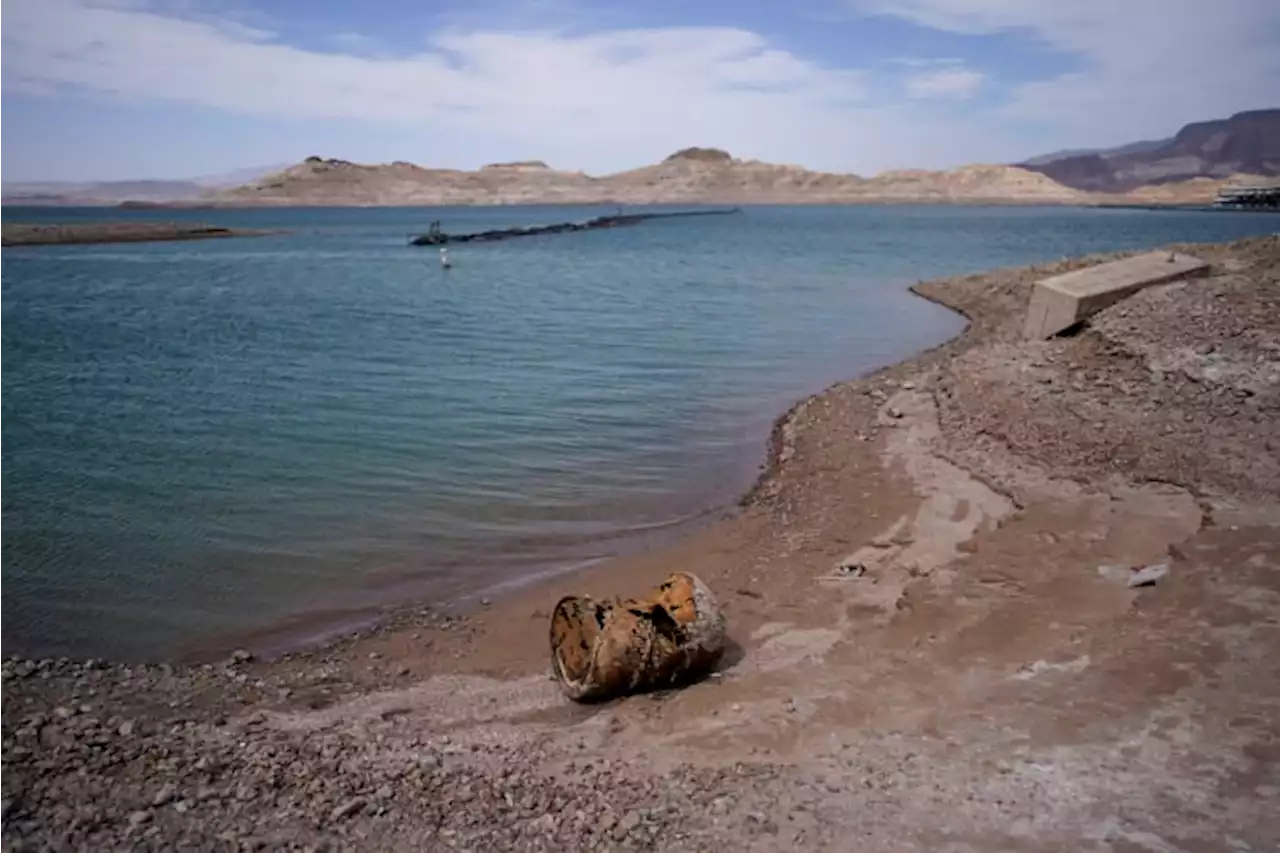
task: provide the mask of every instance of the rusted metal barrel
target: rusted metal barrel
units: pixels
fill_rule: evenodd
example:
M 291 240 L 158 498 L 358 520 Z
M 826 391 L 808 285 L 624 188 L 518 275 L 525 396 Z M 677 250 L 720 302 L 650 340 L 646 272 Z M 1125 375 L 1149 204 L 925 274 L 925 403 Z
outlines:
M 726 637 L 724 616 L 714 596 L 701 580 L 689 573 L 674 573 L 646 598 L 601 603 L 588 597 L 569 596 L 560 600 L 551 617 L 550 640 L 553 674 L 569 697 L 578 701 L 597 701 L 642 691 L 685 684 L 707 673 L 723 654 Z

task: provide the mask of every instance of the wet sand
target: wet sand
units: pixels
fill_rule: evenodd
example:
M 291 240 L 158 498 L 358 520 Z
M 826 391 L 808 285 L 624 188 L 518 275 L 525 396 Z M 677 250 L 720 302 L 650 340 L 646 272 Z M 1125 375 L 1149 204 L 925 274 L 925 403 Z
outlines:
M 266 235 L 274 232 L 255 229 L 235 229 L 201 224 L 130 221 L 64 224 L 39 224 L 3 223 L 1 245 L 6 246 L 54 245 L 67 244 L 140 242 L 209 239 Z
M 775 425 L 767 473 L 733 513 L 674 545 L 609 562 L 458 612 L 407 609 L 377 628 L 312 651 L 259 662 L 247 652 L 215 665 L 187 667 L 5 661 L 4 834 L 7 847 L 245 848 L 797 850 L 1261 850 L 1280 844 L 1273 811 L 1280 789 L 1280 461 L 1280 237 L 1177 249 L 1214 263 L 1210 278 L 1149 289 L 1098 314 L 1077 336 L 1024 342 L 1019 330 L 1031 281 L 1103 260 L 1090 258 L 923 283 L 913 290 L 970 318 L 962 336 L 916 358 L 801 401 Z M 686 689 L 586 708 L 566 701 L 548 677 L 547 618 L 563 593 L 638 594 L 674 569 L 698 573 L 722 599 L 734 645 L 716 676 Z M 1165 563 L 1169 572 L 1152 586 L 1128 587 L 1130 568 Z

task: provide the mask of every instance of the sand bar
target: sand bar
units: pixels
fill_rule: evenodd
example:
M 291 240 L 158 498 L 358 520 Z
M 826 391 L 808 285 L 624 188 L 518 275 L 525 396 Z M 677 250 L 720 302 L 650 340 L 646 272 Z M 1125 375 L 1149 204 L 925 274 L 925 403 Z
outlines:
M 95 223 L 53 224 L 3 223 L 0 244 L 6 247 L 17 246 L 99 243 L 113 243 L 210 239 L 251 236 L 261 236 L 275 232 L 258 229 L 237 229 L 193 223 L 136 222 L 99 222 Z

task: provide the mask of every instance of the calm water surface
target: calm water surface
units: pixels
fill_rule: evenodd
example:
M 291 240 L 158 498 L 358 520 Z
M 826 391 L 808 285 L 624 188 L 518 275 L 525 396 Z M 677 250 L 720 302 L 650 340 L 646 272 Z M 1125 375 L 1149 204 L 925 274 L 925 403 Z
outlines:
M 225 241 L 10 249 L 3 253 L 3 640 L 7 651 L 159 658 L 310 614 L 348 612 L 408 598 L 454 596 L 616 553 L 721 507 L 753 478 L 772 418 L 801 395 L 938 343 L 961 329 L 957 317 L 904 291 L 919 278 L 1183 240 L 1214 241 L 1275 231 L 1270 215 L 1008 208 L 759 208 L 732 217 L 652 222 L 632 228 L 454 248 L 452 271 L 440 270 L 434 250 L 407 248 L 405 237 L 441 217 L 450 231 L 573 219 L 601 212 L 591 208 L 373 209 L 135 212 L 131 216 L 291 229 L 287 235 Z M 6 221 L 68 221 L 120 216 L 118 211 L 4 209 Z

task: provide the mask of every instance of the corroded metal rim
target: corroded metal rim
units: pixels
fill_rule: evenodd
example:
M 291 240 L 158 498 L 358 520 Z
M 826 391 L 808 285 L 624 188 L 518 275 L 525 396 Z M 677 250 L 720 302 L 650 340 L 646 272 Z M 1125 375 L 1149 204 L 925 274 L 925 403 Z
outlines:
M 557 603 L 551 618 L 549 637 L 553 676 L 567 695 L 576 701 L 592 701 L 690 682 L 710 670 L 723 654 L 726 638 L 724 617 L 714 596 L 700 579 L 689 573 L 673 573 L 646 598 L 600 603 L 588 597 L 566 596 Z

